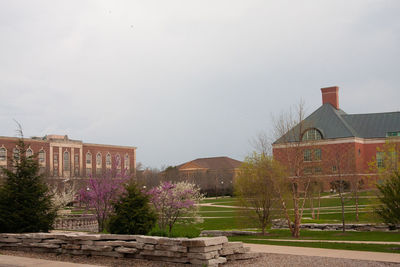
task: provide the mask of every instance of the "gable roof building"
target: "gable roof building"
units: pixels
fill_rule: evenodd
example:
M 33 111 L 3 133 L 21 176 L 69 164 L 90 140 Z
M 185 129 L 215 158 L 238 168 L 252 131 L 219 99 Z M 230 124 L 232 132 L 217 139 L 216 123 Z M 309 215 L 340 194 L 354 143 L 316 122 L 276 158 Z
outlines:
M 352 157 L 345 161 L 354 163 L 353 175 L 364 176 L 370 175 L 369 163 L 380 158 L 379 148 L 382 148 L 389 138 L 391 142 L 400 143 L 400 130 L 400 112 L 392 112 L 361 114 L 348 114 L 339 107 L 339 87 L 335 87 L 321 88 L 322 96 L 322 106 L 316 110 L 290 131 L 278 139 L 273 144 L 273 156 L 285 164 L 285 160 L 282 154 L 283 150 L 291 143 L 299 143 L 304 142 L 303 146 L 304 160 L 304 168 L 314 175 L 318 174 L 333 177 L 335 174 L 333 170 L 337 170 L 332 161 L 332 154 L 344 154 L 344 151 Z M 307 165 L 314 167 L 314 172 L 308 169 Z M 318 173 L 315 170 L 317 165 Z M 316 153 L 319 155 L 312 155 Z

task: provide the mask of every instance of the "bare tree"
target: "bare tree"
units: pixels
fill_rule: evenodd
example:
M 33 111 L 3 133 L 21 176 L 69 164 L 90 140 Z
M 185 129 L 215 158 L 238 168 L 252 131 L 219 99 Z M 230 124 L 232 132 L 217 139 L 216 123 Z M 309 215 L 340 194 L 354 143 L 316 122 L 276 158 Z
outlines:
M 305 131 L 312 128 L 312 123 L 304 121 L 305 117 L 304 103 L 301 100 L 298 105 L 286 112 L 279 114 L 279 116 L 273 119 L 274 123 L 274 135 L 277 140 L 273 145 L 273 150 L 274 158 L 284 164 L 287 168 L 287 177 L 276 184 L 277 191 L 282 205 L 283 212 L 292 236 L 298 238 L 300 235 L 300 228 L 309 185 L 311 181 L 311 173 L 307 172 L 307 168 L 311 168 L 311 164 L 305 161 L 305 148 L 310 147 L 314 147 L 312 138 L 302 138 Z M 293 221 L 289 215 L 289 202 L 291 202 L 293 210 Z M 288 187 L 288 200 L 285 191 Z

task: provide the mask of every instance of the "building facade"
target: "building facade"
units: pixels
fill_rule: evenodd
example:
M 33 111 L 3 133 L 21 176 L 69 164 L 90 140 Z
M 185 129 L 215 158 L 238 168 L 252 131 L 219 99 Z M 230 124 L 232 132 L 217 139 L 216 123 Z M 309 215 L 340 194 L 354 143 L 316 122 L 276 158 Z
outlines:
M 385 146 L 390 144 L 392 148 L 391 156 L 393 164 L 398 164 L 398 157 L 400 146 L 400 112 L 393 112 L 362 114 L 348 114 L 339 108 L 339 88 L 335 87 L 321 88 L 322 96 L 322 106 L 315 111 L 292 129 L 274 142 L 273 147 L 274 158 L 296 170 L 288 170 L 294 175 L 322 178 L 325 183 L 325 189 L 329 188 L 329 183 L 339 179 L 364 181 L 370 188 L 378 178 L 379 169 L 384 167 Z
M 82 141 L 69 139 L 67 135 L 48 135 L 44 137 L 23 138 L 26 146 L 26 151 L 27 155 L 37 154 L 41 172 L 46 174 L 48 177 L 59 178 L 83 178 L 95 175 L 99 175 L 108 170 L 114 168 L 118 170 L 126 170 L 132 174 L 136 168 L 136 147 L 95 144 L 83 143 Z M 0 137 L 0 166 L 5 167 L 12 167 L 12 159 L 14 154 L 18 154 L 19 150 L 17 144 L 19 138 L 11 137 Z

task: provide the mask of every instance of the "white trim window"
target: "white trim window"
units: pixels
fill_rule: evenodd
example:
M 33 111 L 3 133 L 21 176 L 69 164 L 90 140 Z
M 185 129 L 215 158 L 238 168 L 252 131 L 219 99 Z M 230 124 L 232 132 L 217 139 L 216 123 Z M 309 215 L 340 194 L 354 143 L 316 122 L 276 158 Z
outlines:
M 33 155 L 33 150 L 29 147 L 26 151 L 26 155 L 27 159 L 28 157 L 32 157 Z

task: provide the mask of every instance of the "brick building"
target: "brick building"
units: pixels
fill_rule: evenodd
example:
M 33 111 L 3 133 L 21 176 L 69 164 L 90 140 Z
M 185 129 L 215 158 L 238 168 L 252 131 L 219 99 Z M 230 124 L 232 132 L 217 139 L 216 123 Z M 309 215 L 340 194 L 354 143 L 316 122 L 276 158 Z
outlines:
M 53 178 L 83 178 L 91 175 L 100 174 L 109 169 L 114 168 L 134 172 L 136 167 L 136 147 L 135 147 L 83 143 L 82 141 L 69 139 L 67 135 L 63 136 L 59 135 L 48 135 L 42 138 L 41 137 L 25 138 L 24 140 L 27 155 L 37 153 L 40 167 L 42 172 Z M 12 167 L 11 159 L 13 154 L 19 152 L 17 146 L 18 138 L 12 137 L 0 137 L 0 166 L 5 167 Z
M 235 177 L 242 162 L 228 157 L 212 157 L 208 158 L 200 158 L 179 165 L 175 167 L 168 167 L 163 173 L 164 178 L 168 180 L 173 180 L 175 179 L 189 181 L 198 185 L 204 193 L 208 193 L 208 196 L 217 195 L 232 194 L 233 190 L 233 180 Z
M 397 163 L 400 144 L 400 112 L 393 112 L 362 114 L 348 114 L 339 108 L 338 87 L 322 88 L 322 106 L 280 138 L 273 143 L 273 156 L 286 165 L 296 165 L 297 173 L 293 170 L 289 170 L 293 175 L 302 176 L 311 176 L 321 178 L 325 183 L 325 189 L 328 189 L 329 183 L 339 177 L 344 180 L 353 179 L 374 181 L 378 179 L 377 173 L 371 172 L 371 162 L 376 162 L 378 169 L 384 165 L 384 158 L 383 147 L 389 142 L 393 145 L 395 150 L 392 154 L 392 161 Z M 296 162 L 295 158 L 296 152 L 298 155 Z M 370 181 L 369 186 L 373 185 Z

